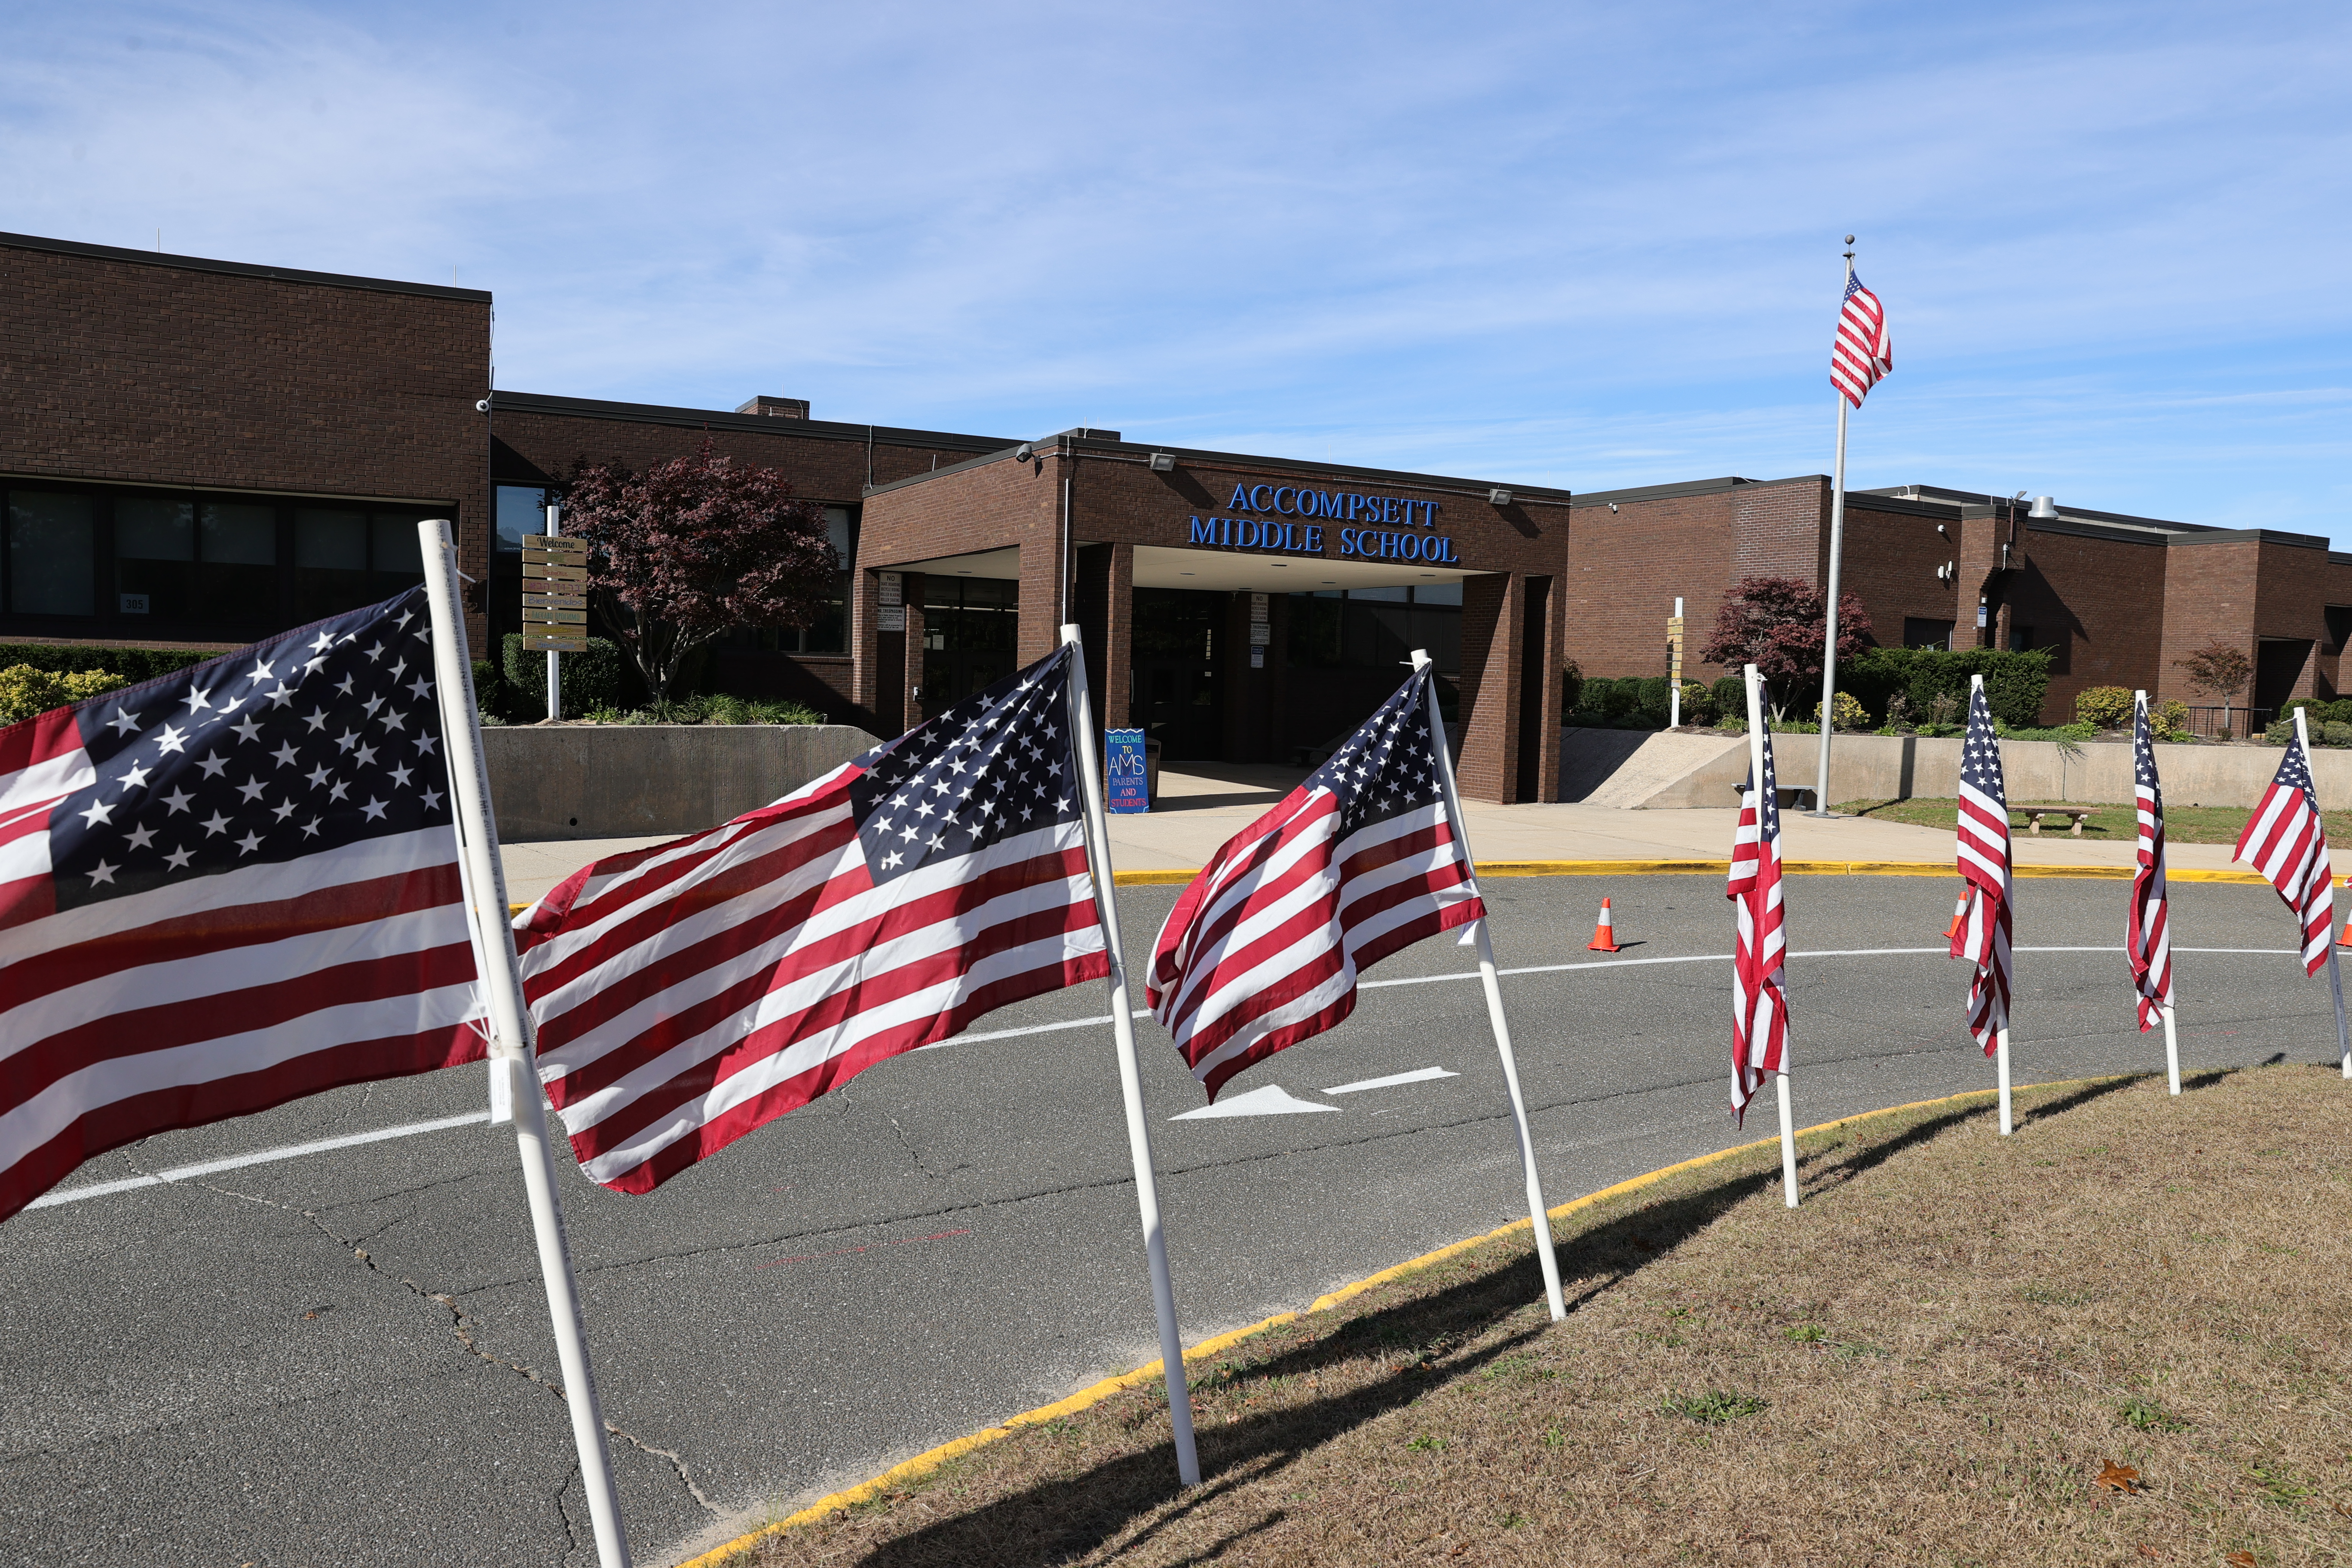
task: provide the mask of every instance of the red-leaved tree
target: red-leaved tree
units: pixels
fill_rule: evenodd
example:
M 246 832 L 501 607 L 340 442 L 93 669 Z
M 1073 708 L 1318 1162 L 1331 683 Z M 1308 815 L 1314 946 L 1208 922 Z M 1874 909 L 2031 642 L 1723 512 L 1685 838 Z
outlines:
M 590 542 L 590 594 L 657 704 L 663 702 L 689 654 L 737 626 L 804 627 L 823 614 L 840 567 L 820 508 L 797 499 L 782 473 L 713 456 L 707 439 L 698 454 L 663 461 L 639 476 L 616 464 L 576 463 L 565 492 L 564 531 Z
M 1754 662 L 1763 679 L 1785 697 L 1801 693 L 1808 681 L 1818 687 L 1823 669 L 1828 595 L 1801 579 L 1756 576 L 1742 579 L 1719 610 L 1712 638 L 1701 651 L 1701 659 L 1736 669 Z M 1840 596 L 1837 657 L 1843 662 L 1866 648 L 1872 624 L 1859 598 L 1848 592 Z

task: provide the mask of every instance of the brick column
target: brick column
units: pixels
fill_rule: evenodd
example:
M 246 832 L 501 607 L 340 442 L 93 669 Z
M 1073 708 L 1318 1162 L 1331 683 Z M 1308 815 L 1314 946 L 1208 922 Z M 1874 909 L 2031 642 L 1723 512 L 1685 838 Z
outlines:
M 1132 587 L 1133 545 L 1121 543 L 1091 546 L 1075 552 L 1073 609 L 1086 651 L 1088 683 L 1096 721 L 1102 729 L 1127 727 L 1131 694 Z
M 1456 768 L 1458 787 L 1465 796 L 1508 804 L 1516 799 L 1521 623 L 1524 615 L 1522 584 L 1511 574 L 1492 574 L 1465 579 L 1462 617 L 1461 716 L 1465 733 Z
M 1522 701 L 1537 706 L 1539 762 L 1535 800 L 1546 804 L 1559 801 L 1562 762 L 1560 719 L 1564 696 L 1564 672 L 1566 625 L 1564 579 L 1555 578 L 1547 597 L 1540 632 L 1543 645 L 1541 688 L 1521 693 Z
M 1058 642 L 1058 598 L 1057 586 L 1059 544 L 1056 521 L 1027 532 L 1019 547 L 1019 603 L 1015 663 L 1024 667 L 1045 657 Z
M 852 659 L 850 697 L 859 721 L 881 736 L 894 731 L 878 727 L 883 681 L 881 638 L 878 629 L 879 598 L 878 571 L 867 569 L 853 573 L 848 645 Z

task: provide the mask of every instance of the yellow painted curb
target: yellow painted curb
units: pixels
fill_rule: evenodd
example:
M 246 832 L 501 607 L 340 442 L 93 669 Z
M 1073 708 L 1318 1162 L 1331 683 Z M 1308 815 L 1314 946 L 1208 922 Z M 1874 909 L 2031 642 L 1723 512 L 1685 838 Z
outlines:
M 861 1484 L 831 1494 L 782 1520 L 766 1525 L 680 1564 L 680 1568 L 716 1568 L 764 1540 L 880 1496 L 898 1484 L 925 1476 L 951 1460 L 1008 1436 L 1019 1427 L 1045 1423 L 1094 1406 L 1117 1394 L 1160 1379 L 1163 1363 L 1156 1360 L 1133 1371 L 1100 1381 L 1071 1395 L 928 1450 Z M 1481 1235 L 1452 1243 L 1320 1296 L 1303 1312 L 1283 1312 L 1205 1341 L 1183 1352 L 1187 1363 L 1213 1356 L 1265 1331 L 1337 1306 L 1356 1296 L 1478 1247 L 1534 1228 L 1524 1217 Z M 1547 1210 L 1547 1218 L 1554 1222 L 1674 1177 L 1778 1143 L 1778 1134 L 1657 1169 Z M 1998 1090 L 1983 1089 L 1884 1108 L 1802 1129 L 1794 1135 L 1800 1139 L 1842 1128 L 1853 1122 L 1977 1100 L 1992 1100 Z M 2035 1089 L 2062 1089 L 2103 1079 L 2084 1079 L 2029 1086 Z
M 1114 872 L 1113 880 L 1116 886 L 1173 885 L 1189 884 L 1198 873 L 1199 868 L 1162 868 Z

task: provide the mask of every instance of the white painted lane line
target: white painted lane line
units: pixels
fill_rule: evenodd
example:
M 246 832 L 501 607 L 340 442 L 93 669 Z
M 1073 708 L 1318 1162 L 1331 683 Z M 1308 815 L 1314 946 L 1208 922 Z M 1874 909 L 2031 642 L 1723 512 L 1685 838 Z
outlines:
M 1267 1085 L 1259 1089 L 1209 1106 L 1171 1117 L 1171 1121 L 1327 1112 L 1337 1113 L 1341 1108 L 1300 1100 L 1291 1096 L 1278 1085 Z
M 1430 1067 L 1421 1069 L 1351 1082 L 1328 1088 L 1324 1092 L 1329 1095 L 1341 1095 L 1392 1086 L 1460 1076 L 1441 1067 Z
M 262 1150 L 240 1155 L 46 1194 L 33 1200 L 26 1208 L 57 1206 L 144 1187 L 184 1181 L 236 1169 L 468 1125 L 488 1124 L 488 1112 L 479 1111 L 454 1117 L 387 1128 L 302 1144 Z
M 27 1209 L 56 1206 L 245 1167 L 488 1121 L 487 1111 L 388 1128 L 303 1144 L 264 1150 L 236 1157 L 45 1194 L 27 1205 Z M 1728 953 L 1611 960 L 1521 967 L 1498 971 L 1502 974 L 1529 974 L 1676 963 L 1731 962 Z M 1108 1025 L 1109 1015 L 992 1031 L 969 1032 L 922 1048 L 931 1050 L 956 1044 L 1020 1037 Z M 1947 948 L 1842 950 L 1791 952 L 1792 959 L 1948 953 Z M 1360 981 L 1363 989 L 1477 979 L 1475 971 L 1423 976 Z M 1247 1115 L 1339 1110 L 1293 1100 L 1290 1111 L 1265 1109 L 1187 1112 L 1177 1120 L 1207 1115 Z M 2175 947 L 2175 953 L 2293 956 L 2300 950 Z M 2021 947 L 2021 952 L 2123 952 L 2120 946 Z M 1383 1079 L 1333 1090 L 1339 1092 L 1387 1083 Z M 1395 1081 L 1431 1076 L 1444 1069 L 1430 1069 Z M 1135 1009 L 1134 1017 L 1149 1017 L 1149 1009 Z M 1243 1096 L 1229 1103 L 1238 1106 L 1251 1096 Z

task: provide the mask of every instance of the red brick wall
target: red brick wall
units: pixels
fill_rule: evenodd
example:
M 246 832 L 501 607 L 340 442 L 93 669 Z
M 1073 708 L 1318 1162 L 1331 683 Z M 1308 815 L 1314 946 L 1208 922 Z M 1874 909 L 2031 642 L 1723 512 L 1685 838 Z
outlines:
M 1957 593 L 1954 584 L 1938 580 L 1937 569 L 1958 555 L 1957 540 L 1936 531 L 1939 523 L 1950 529 L 1952 518 L 1871 509 L 1867 498 L 1849 496 L 1843 534 L 1843 593 L 1859 596 L 1871 623 L 1873 640 L 1881 647 L 1902 647 L 1906 617 L 1956 621 Z
M 2198 706 L 2212 705 L 2218 699 L 2192 689 L 2178 661 L 2216 641 L 2239 649 L 2253 658 L 2260 545 L 2252 539 L 2189 544 L 2176 542 L 2168 549 L 2161 667 L 2153 694 L 2158 700 L 2178 700 Z
M 465 571 L 484 578 L 488 539 L 487 434 L 474 405 L 488 389 L 489 300 L 215 271 L 186 266 L 0 245 L 0 474 L 416 501 L 450 508 Z M 480 616 L 469 616 L 469 636 L 480 645 Z
M 2007 594 L 2011 626 L 2031 628 L 2029 647 L 2053 649 L 2052 677 L 2042 714 L 2044 723 L 2072 722 L 2077 695 L 2090 688 L 2110 686 L 2159 691 L 2166 614 L 2167 549 L 2163 545 L 2038 531 L 2028 525 L 2021 533 L 2023 562 Z

